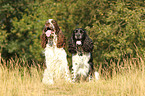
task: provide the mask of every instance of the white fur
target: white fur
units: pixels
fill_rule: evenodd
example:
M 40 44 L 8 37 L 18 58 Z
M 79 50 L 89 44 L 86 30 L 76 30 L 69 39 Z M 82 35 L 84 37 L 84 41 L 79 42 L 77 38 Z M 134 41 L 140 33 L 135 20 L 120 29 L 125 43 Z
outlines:
M 53 28 L 54 30 L 55 28 L 51 21 L 54 19 L 49 19 L 49 22 Z
M 46 64 L 46 68 L 43 75 L 43 79 L 42 82 L 46 84 L 54 84 L 54 79 L 57 79 L 64 78 L 69 81 L 71 82 L 71 80 L 69 76 L 69 70 L 67 61 L 66 57 L 66 53 L 64 49 L 63 48 L 51 47 L 47 44 L 47 47 L 45 49 L 45 54 Z
M 91 54 L 92 53 L 89 53 L 85 52 L 85 54 L 84 52 L 82 56 L 80 56 L 77 54 L 73 55 L 75 54 L 72 54 L 72 62 L 73 68 L 72 66 L 73 74 L 73 81 L 75 82 L 76 79 L 78 75 L 84 75 L 82 76 L 87 77 L 89 72 L 90 67 L 91 67 L 88 62 L 90 60 Z M 94 72 L 95 80 L 99 80 L 99 73 L 96 71 Z M 93 78 L 89 76 L 89 80 L 90 80 Z
M 90 60 L 91 54 L 86 52 L 85 54 L 84 52 L 82 56 L 80 56 L 77 54 L 74 55 L 73 53 L 72 58 L 72 62 L 73 68 L 72 66 L 73 72 L 73 81 L 75 81 L 75 79 L 76 79 L 78 75 L 82 75 L 86 77 L 87 77 L 87 76 L 89 72 L 90 66 L 88 62 Z

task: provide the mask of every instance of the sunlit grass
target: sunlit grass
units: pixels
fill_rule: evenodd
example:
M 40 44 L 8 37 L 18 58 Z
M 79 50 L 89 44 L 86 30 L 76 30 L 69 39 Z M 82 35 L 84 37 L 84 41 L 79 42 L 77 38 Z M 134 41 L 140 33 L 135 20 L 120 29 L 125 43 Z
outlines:
M 145 96 L 145 84 L 144 61 L 140 58 L 138 59 L 129 61 L 125 60 L 123 61 L 123 65 L 118 65 L 113 62 L 111 62 L 110 66 L 110 70 L 106 69 L 105 71 L 103 68 L 99 67 L 100 73 L 101 71 L 103 75 L 101 75 L 99 80 L 97 81 L 86 82 L 76 83 L 68 83 L 64 81 L 60 80 L 55 84 L 53 85 L 45 85 L 41 82 L 42 78 L 43 70 L 45 69 L 40 68 L 34 64 L 31 67 L 27 68 L 27 66 L 21 67 L 18 62 L 11 60 L 8 63 L 12 65 L 9 67 L 6 66 L 6 62 L 3 62 L 3 64 L 0 64 L 0 96 L 52 96 L 56 95 L 61 96 Z M 112 76 L 108 75 L 111 74 Z

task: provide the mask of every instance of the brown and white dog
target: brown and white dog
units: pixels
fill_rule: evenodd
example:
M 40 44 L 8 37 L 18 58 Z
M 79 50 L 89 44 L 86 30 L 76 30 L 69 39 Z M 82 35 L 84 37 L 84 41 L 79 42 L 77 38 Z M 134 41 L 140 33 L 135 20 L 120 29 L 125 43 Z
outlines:
M 44 54 L 45 52 L 46 68 L 44 71 L 42 82 L 45 84 L 54 84 L 54 81 L 56 81 L 61 78 L 61 79 L 64 78 L 70 82 L 71 82 L 69 71 L 69 69 L 67 59 L 66 57 L 67 55 L 64 49 L 66 40 L 63 34 L 56 21 L 52 19 L 48 19 L 50 20 L 46 21 L 45 26 L 43 30 L 43 32 L 41 36 L 42 43 L 41 41 L 42 48 L 44 48 L 45 49 Z

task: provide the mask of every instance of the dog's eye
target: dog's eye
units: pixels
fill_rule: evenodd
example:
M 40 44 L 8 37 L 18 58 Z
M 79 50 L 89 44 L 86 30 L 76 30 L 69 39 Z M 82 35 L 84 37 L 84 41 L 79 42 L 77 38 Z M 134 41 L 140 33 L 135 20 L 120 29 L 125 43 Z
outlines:
M 56 23 L 54 20 L 51 21 L 53 24 Z
M 77 30 L 73 31 L 76 33 L 79 31 Z
M 83 33 L 83 30 L 80 30 L 80 33 Z
M 50 23 L 48 22 L 46 22 L 45 26 L 48 27 Z

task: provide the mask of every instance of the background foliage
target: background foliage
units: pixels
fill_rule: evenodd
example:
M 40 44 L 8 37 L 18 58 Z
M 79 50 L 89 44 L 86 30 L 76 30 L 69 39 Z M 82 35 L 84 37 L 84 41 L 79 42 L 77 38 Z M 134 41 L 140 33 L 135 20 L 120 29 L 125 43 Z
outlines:
M 16 56 L 23 59 L 27 61 L 34 60 L 40 62 L 44 62 L 44 57 L 42 52 L 43 50 L 40 44 L 40 36 L 46 20 L 52 18 L 56 20 L 67 38 L 68 40 L 71 35 L 73 29 L 80 27 L 85 28 L 88 32 L 89 36 L 93 39 L 95 47 L 93 53 L 95 65 L 103 64 L 112 60 L 118 61 L 124 58 L 135 58 L 138 56 L 145 57 L 145 8 L 145 4 L 144 0 L 137 0 L 139 1 L 133 0 L 1 0 L 0 3 L 0 49 L 1 57 L 7 60 L 11 58 L 15 58 Z M 68 54 L 69 59 L 71 54 Z

